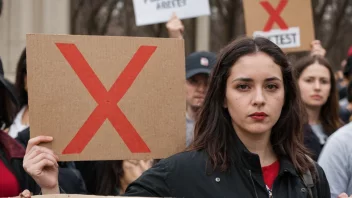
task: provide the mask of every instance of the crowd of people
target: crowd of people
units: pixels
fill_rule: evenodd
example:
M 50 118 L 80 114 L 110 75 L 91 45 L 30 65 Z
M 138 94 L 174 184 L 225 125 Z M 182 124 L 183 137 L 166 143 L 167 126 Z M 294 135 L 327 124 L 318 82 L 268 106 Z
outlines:
M 325 57 L 326 52 L 319 41 L 313 41 L 310 54 L 292 63 L 278 46 L 264 38 L 239 38 L 225 46 L 218 54 L 204 51 L 192 53 L 186 57 L 185 93 L 186 93 L 185 129 L 187 146 L 185 151 L 165 159 L 98 161 L 61 162 L 53 151 L 38 144 L 53 141 L 52 137 L 40 136 L 30 139 L 29 109 L 27 91 L 26 52 L 25 48 L 19 58 L 15 85 L 4 78 L 3 66 L 0 59 L 0 197 L 11 197 L 18 196 L 27 197 L 40 194 L 73 194 L 116 195 L 150 197 L 284 197 L 338 198 L 352 197 L 352 146 L 348 144 L 352 137 L 352 47 L 346 55 L 346 59 L 339 70 L 334 72 L 332 66 Z M 184 30 L 182 22 L 174 15 L 166 25 L 171 38 L 182 39 Z

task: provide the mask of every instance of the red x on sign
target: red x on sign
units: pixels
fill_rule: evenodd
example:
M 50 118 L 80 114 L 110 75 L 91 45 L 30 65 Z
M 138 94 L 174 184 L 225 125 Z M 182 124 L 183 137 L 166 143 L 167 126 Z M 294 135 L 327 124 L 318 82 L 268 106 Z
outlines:
M 85 122 L 71 141 L 66 147 L 63 152 L 63 154 L 72 154 L 81 153 L 86 146 L 96 133 L 106 119 L 108 119 L 119 134 L 124 142 L 132 153 L 146 153 L 151 151 L 139 135 L 136 130 L 126 117 L 117 104 L 130 87 L 138 75 L 155 51 L 157 47 L 155 46 L 140 46 L 128 64 L 114 83 L 108 92 L 106 89 L 78 49 L 75 44 L 69 43 L 56 43 L 57 47 L 85 86 L 98 105 Z
M 264 31 L 270 31 L 275 22 L 279 25 L 280 29 L 288 29 L 288 27 L 286 23 L 282 18 L 280 15 L 283 10 L 286 6 L 288 2 L 288 0 L 280 0 L 280 1 L 276 9 L 273 8 L 271 4 L 267 1 L 264 1 L 260 2 L 260 3 L 265 10 L 269 13 L 270 17 L 265 26 L 263 30 Z

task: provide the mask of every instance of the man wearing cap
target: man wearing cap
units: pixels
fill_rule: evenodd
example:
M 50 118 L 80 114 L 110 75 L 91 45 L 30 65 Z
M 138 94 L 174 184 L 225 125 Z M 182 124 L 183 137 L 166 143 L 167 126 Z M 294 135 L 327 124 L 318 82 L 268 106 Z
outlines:
M 209 52 L 195 52 L 191 54 L 186 58 L 186 82 L 185 86 L 186 92 L 186 141 L 187 147 L 193 141 L 194 133 L 194 126 L 197 115 L 200 108 L 203 104 L 205 96 L 208 86 L 208 79 L 211 72 L 212 68 L 215 63 L 216 59 L 216 54 Z
M 202 51 L 204 52 L 195 52 L 186 57 L 186 81 L 185 85 L 186 93 L 186 145 L 188 146 L 192 143 L 194 135 L 194 126 L 196 118 L 200 108 L 203 104 L 205 96 L 208 86 L 208 79 L 216 60 L 216 54 L 209 52 Z M 182 40 L 183 36 L 184 27 L 180 19 L 174 14 L 166 25 L 170 38 L 178 38 Z

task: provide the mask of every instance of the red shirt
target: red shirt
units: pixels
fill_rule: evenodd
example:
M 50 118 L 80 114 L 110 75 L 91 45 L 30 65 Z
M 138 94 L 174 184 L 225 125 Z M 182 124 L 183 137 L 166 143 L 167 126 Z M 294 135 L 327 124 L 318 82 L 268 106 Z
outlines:
M 20 192 L 20 189 L 19 184 L 16 177 L 15 176 L 5 165 L 2 161 L 1 159 L 0 161 L 0 197 L 9 197 L 18 196 Z
M 266 184 L 271 190 L 274 182 L 274 181 L 278 175 L 280 166 L 279 161 L 277 161 L 272 164 L 268 166 L 262 167 L 262 170 L 265 184 Z

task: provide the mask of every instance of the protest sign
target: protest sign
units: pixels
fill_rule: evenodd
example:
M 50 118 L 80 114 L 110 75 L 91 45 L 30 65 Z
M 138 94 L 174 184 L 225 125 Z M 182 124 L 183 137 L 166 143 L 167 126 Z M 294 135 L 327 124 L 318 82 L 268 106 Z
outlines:
M 123 37 L 93 36 L 46 35 L 29 34 L 27 38 L 27 60 L 31 132 L 31 137 L 42 135 L 48 135 L 54 137 L 54 141 L 49 145 L 59 156 L 61 161 L 74 160 L 107 160 L 130 159 L 163 158 L 185 149 L 185 98 L 184 91 L 185 71 L 184 40 L 174 39 L 141 38 Z
M 304 51 L 310 49 L 310 44 L 314 39 L 314 29 L 312 15 L 311 1 L 303 0 L 251 0 L 249 1 L 243 1 L 245 18 L 246 30 L 248 36 L 259 36 L 267 38 L 276 44 L 286 52 Z
M 192 18 L 205 15 L 209 15 L 210 11 L 209 0 L 133 0 L 134 10 L 137 27 L 138 26 L 161 23 L 166 22 L 170 19 L 173 12 L 181 19 Z
M 120 196 L 103 196 L 89 195 L 85 195 L 69 194 L 53 194 L 49 195 L 43 195 L 33 196 L 31 197 L 38 198 L 111 198 L 122 197 Z M 133 197 L 136 198 L 144 198 L 142 197 Z

